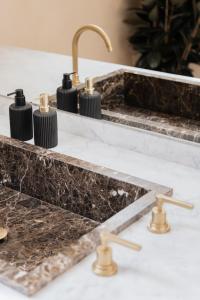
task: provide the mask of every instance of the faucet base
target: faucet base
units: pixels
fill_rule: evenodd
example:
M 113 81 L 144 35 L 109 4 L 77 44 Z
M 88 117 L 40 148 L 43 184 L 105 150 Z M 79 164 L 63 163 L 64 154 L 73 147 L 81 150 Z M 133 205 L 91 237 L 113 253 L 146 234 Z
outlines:
M 93 263 L 92 267 L 93 271 L 96 275 L 103 276 L 111 276 L 117 273 L 118 269 L 118 267 L 116 263 L 112 260 L 112 250 L 110 247 L 102 245 L 101 245 L 97 247 L 97 258 L 95 262 Z
M 96 275 L 103 276 L 112 276 L 116 274 L 118 270 L 117 264 L 116 263 L 112 261 L 111 264 L 107 265 L 102 265 L 97 263 L 99 262 L 95 261 L 92 266 L 93 271 Z
M 167 221 L 166 214 L 165 210 L 156 206 L 156 207 L 153 208 L 152 213 L 152 219 L 148 227 L 149 231 L 160 234 L 166 233 L 170 231 L 170 226 Z
M 151 224 L 148 226 L 148 230 L 153 233 L 162 234 L 169 232 L 171 230 L 170 225 L 166 223 L 167 224 L 159 225 L 155 224 Z

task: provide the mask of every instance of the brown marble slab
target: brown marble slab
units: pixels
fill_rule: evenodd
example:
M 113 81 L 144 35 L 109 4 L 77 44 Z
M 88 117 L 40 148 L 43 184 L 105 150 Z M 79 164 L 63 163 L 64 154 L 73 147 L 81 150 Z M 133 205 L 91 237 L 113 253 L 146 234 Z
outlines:
M 53 204 L 92 219 L 98 222 L 102 222 L 106 220 L 116 213 L 147 193 L 146 189 L 104 175 L 90 170 L 74 164 L 75 159 L 40 149 L 35 152 L 35 146 L 25 146 L 19 142 L 11 143 L 9 139 L 0 138 L 0 152 L 3 158 L 0 161 L 0 181 L 5 182 L 7 186 L 15 189 L 33 197 L 43 200 L 48 199 L 49 203 Z
M 102 95 L 102 116 L 105 120 L 126 125 L 156 132 L 170 136 L 200 143 L 200 86 L 183 82 L 175 81 L 167 79 L 138 74 L 124 69 L 106 75 L 101 77 L 95 78 L 95 87 Z M 52 106 L 56 106 L 56 101 L 54 96 L 51 100 Z M 80 85 L 79 89 L 83 89 L 83 85 Z
M 8 240 L 0 244 L 0 281 L 28 295 L 32 295 L 57 276 L 70 268 L 95 249 L 99 242 L 99 233 L 103 230 L 108 230 L 116 234 L 140 218 L 151 209 L 155 202 L 155 194 L 160 193 L 171 194 L 172 190 L 168 188 L 80 160 L 32 145 L 2 136 L 0 136 L 0 226 L 8 227 L 9 233 Z
M 0 259 L 23 271 L 30 271 L 42 263 L 43 261 L 60 253 L 69 255 L 71 250 L 71 245 L 77 241 L 80 237 L 89 232 L 99 225 L 99 223 L 76 214 L 35 198 L 26 195 L 5 187 L 0 187 L 0 225 L 9 229 L 9 235 L 7 241 L 0 244 Z
M 200 86 L 166 79 L 139 75 L 129 71 L 121 70 L 118 72 L 114 72 L 103 78 L 96 79 L 96 89 L 103 94 L 102 109 L 103 107 L 103 118 L 110 121 L 161 133 L 167 135 L 196 142 L 200 142 Z

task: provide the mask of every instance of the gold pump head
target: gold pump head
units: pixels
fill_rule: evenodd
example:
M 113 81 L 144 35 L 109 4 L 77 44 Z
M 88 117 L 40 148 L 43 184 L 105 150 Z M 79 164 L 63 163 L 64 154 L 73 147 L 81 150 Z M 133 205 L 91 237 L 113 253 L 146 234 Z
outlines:
M 41 94 L 40 95 L 40 107 L 39 105 L 40 112 L 45 113 L 49 112 L 49 95 L 47 93 L 43 93 Z
M 100 235 L 101 240 L 101 244 L 97 247 L 96 251 L 97 257 L 96 261 L 93 263 L 92 268 L 94 273 L 101 276 L 111 276 L 117 273 L 118 269 L 117 263 L 113 261 L 112 256 L 112 248 L 107 245 L 109 241 L 111 241 L 134 250 L 139 251 L 141 250 L 141 246 L 123 239 L 121 239 L 117 236 L 108 232 L 102 232 Z
M 93 80 L 93 78 L 92 77 L 88 77 L 87 79 L 86 77 L 85 84 L 85 92 L 91 95 L 94 93 Z
M 163 234 L 169 232 L 171 228 L 167 221 L 166 212 L 163 207 L 164 202 L 165 203 L 168 203 L 173 204 L 180 207 L 188 209 L 193 209 L 193 205 L 189 203 L 169 197 L 165 195 L 160 194 L 156 196 L 156 206 L 153 208 L 152 213 L 152 219 L 149 225 L 148 226 L 149 231 L 150 231 L 153 233 Z

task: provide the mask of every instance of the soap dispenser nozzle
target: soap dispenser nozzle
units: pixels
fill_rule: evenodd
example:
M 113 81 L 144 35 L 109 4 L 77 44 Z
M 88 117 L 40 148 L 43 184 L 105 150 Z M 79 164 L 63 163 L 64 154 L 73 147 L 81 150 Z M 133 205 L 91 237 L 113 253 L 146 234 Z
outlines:
M 62 88 L 65 89 L 71 89 L 72 87 L 72 81 L 70 77 L 70 76 L 74 74 L 74 72 L 70 73 L 64 73 L 63 75 Z
M 8 96 L 15 95 L 15 102 L 16 106 L 24 106 L 26 104 L 25 97 L 23 91 L 23 89 L 17 89 L 13 92 L 6 95 Z

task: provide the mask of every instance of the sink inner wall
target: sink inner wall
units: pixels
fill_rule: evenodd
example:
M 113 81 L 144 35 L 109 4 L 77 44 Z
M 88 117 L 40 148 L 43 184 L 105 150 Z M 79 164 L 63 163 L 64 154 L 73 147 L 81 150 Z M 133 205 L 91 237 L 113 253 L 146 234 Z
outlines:
M 78 160 L 49 151 L 30 145 L 24 143 L 16 142 L 18 146 L 9 143 L 10 138 L 0 137 L 0 181 L 6 186 L 38 199 L 43 200 L 67 210 L 98 222 L 103 222 L 147 193 L 144 188 L 103 175 L 87 169 L 87 163 L 85 168 L 78 166 Z
M 119 74 L 107 77 L 108 78 L 97 81 L 95 85 L 96 89 L 102 94 L 102 109 L 127 114 L 131 114 L 131 112 L 134 108 L 139 108 L 167 114 L 200 121 L 200 86 L 158 78 L 145 76 L 127 72 L 120 72 Z

